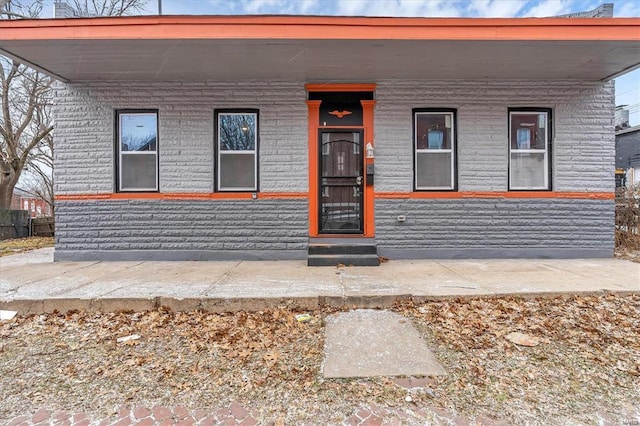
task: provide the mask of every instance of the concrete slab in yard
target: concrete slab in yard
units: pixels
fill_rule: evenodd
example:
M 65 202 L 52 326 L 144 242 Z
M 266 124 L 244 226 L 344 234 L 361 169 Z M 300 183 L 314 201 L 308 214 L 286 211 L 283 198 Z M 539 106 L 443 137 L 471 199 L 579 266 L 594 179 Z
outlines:
M 446 375 L 445 371 L 435 358 L 410 321 L 398 314 L 388 311 L 363 310 L 337 313 L 328 317 L 326 323 L 325 358 L 323 368 L 324 378 L 335 378 L 387 376 L 415 376 L 422 375 L 427 376 Z

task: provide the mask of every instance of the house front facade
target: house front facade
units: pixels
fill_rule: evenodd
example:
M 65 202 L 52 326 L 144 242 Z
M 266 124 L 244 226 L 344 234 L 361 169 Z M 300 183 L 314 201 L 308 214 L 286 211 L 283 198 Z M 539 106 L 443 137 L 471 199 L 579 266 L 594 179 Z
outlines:
M 612 257 L 614 240 L 614 76 L 639 65 L 640 19 L 476 19 L 255 17 L 177 17 L 109 18 L 2 22 L 1 50 L 57 77 L 55 116 L 56 260 L 144 260 L 299 259 L 327 256 L 324 265 L 351 253 L 377 260 L 378 254 L 389 258 Z

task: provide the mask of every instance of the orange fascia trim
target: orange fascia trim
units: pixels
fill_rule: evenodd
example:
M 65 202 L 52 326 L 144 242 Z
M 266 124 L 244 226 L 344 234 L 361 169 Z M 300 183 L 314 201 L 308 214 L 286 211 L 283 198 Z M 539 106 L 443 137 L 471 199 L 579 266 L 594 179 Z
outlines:
M 305 89 L 309 92 L 374 92 L 376 88 L 376 84 L 361 84 L 339 83 L 310 83 L 305 85 Z
M 71 201 L 94 200 L 116 200 L 129 199 L 133 200 L 146 199 L 161 200 L 165 199 L 174 200 L 196 200 L 219 199 L 253 199 L 253 193 L 249 192 L 240 192 L 236 193 L 232 192 L 224 193 L 127 193 L 77 194 L 59 195 L 55 196 L 55 201 Z M 257 199 L 307 199 L 308 193 L 296 193 L 274 192 L 272 193 L 257 193 Z
M 288 16 L 148 16 L 144 17 L 120 17 L 20 20 L 0 20 L 0 40 L 61 40 L 196 39 L 245 39 L 262 40 L 266 39 L 347 40 L 571 40 L 597 41 L 618 40 L 640 41 L 640 18 L 406 18 Z
M 378 192 L 374 195 L 379 199 L 452 199 L 475 198 L 497 198 L 538 199 L 556 199 L 560 198 L 569 199 L 615 199 L 615 193 L 611 192 L 565 192 L 531 191 L 511 191 L 507 192 Z

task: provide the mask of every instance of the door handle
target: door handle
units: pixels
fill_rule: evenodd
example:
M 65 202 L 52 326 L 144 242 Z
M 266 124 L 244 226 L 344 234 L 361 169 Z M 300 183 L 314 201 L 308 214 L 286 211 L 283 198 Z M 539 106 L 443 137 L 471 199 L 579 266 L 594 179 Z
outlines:
M 356 179 L 356 184 L 360 186 L 361 184 L 362 186 L 363 181 L 363 177 L 361 176 L 357 176 Z

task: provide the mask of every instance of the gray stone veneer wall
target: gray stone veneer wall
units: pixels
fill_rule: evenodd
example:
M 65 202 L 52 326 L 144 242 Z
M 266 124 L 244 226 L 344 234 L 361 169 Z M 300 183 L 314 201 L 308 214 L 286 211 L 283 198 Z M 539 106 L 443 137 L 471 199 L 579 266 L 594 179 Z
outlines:
M 552 164 L 552 185 L 554 191 L 613 192 L 615 147 L 614 122 L 614 83 L 565 81 L 385 81 L 379 83 L 376 92 L 375 130 L 376 154 L 376 191 L 394 191 L 411 192 L 413 188 L 412 108 L 429 107 L 457 108 L 458 154 L 458 190 L 463 191 L 508 191 L 508 107 L 541 107 L 552 108 L 553 119 Z
M 614 203 L 610 200 L 539 199 L 432 199 L 376 200 L 376 237 L 379 253 L 392 259 L 405 258 L 551 258 L 612 257 L 613 250 Z M 398 216 L 405 216 L 405 222 L 398 222 Z
M 159 109 L 159 169 L 160 193 L 208 193 L 214 190 L 213 112 L 219 108 L 255 108 L 260 109 L 259 192 L 307 192 L 308 183 L 308 134 L 304 82 L 95 82 L 57 85 L 55 117 L 55 182 L 57 195 L 114 193 L 114 109 Z M 412 108 L 437 107 L 458 109 L 458 191 L 508 191 L 507 109 L 511 107 L 544 107 L 553 109 L 552 191 L 571 192 L 613 192 L 614 183 L 613 83 L 566 81 L 423 81 L 379 81 L 375 96 L 376 192 L 411 192 L 413 175 Z M 267 199 L 249 200 L 130 200 L 58 201 L 56 205 L 56 259 L 152 259 L 303 258 L 307 244 L 307 201 L 300 198 L 288 200 Z M 381 253 L 390 257 L 547 257 L 612 256 L 614 200 L 556 199 L 381 199 L 376 199 L 376 239 Z M 407 216 L 404 223 L 397 222 L 397 215 Z
M 306 257 L 307 239 L 307 200 L 115 200 L 93 201 L 64 201 L 56 204 L 56 241 L 55 260 L 226 260 L 245 259 L 250 260 L 301 259 Z
M 455 108 L 457 112 L 457 170 L 459 191 L 508 192 L 508 108 L 521 107 L 551 108 L 553 116 L 552 165 L 552 190 L 560 192 L 614 192 L 614 83 L 568 81 L 480 81 L 383 81 L 378 83 L 376 94 L 375 138 L 376 146 L 376 192 L 410 192 L 413 186 L 412 108 Z M 394 258 L 508 257 L 612 257 L 614 241 L 614 200 L 562 199 L 529 199 L 473 198 L 469 199 L 376 199 L 376 240 L 381 254 Z M 406 216 L 406 222 L 397 222 L 398 215 Z
M 259 192 L 306 192 L 308 187 L 307 110 L 303 83 L 269 82 L 242 82 L 228 83 L 206 82 L 83 82 L 57 86 L 55 113 L 55 182 L 57 195 L 114 193 L 114 110 L 119 109 L 159 109 L 159 177 L 161 193 L 209 193 L 214 191 L 213 167 L 214 163 L 214 110 L 226 108 L 256 108 L 260 110 Z M 183 200 L 124 200 L 58 201 L 56 205 L 56 260 L 87 259 L 123 260 L 250 259 L 302 258 L 307 254 L 307 200 L 237 200 L 231 199 Z
M 56 92 L 55 119 L 55 134 L 56 142 L 54 175 L 57 195 L 76 194 L 109 193 L 114 192 L 114 110 L 119 109 L 159 109 L 159 170 L 160 192 L 213 192 L 214 143 L 213 138 L 214 110 L 228 108 L 254 108 L 260 110 L 259 181 L 260 191 L 285 192 L 306 191 L 308 186 L 308 141 L 306 96 L 303 83 L 240 82 L 236 83 L 196 82 L 172 82 L 156 83 L 134 82 L 93 82 L 59 85 Z

